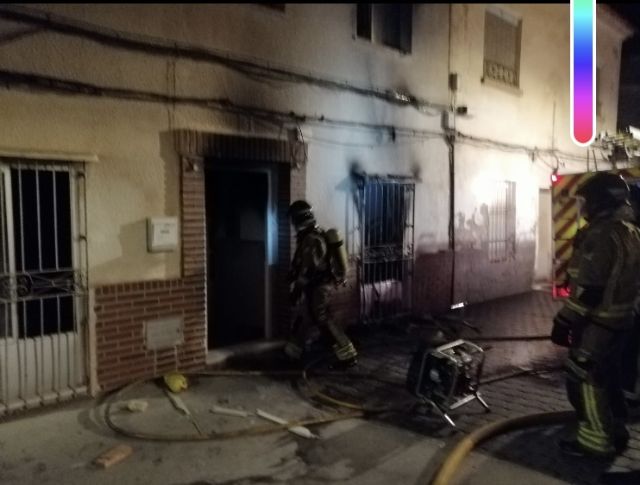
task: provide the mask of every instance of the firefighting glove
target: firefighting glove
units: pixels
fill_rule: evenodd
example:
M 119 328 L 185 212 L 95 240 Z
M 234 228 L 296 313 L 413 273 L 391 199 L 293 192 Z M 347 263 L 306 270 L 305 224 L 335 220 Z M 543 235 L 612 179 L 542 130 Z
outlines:
M 564 307 L 556 315 L 553 320 L 553 325 L 551 335 L 551 341 L 555 344 L 564 347 L 569 347 L 576 338 L 576 334 L 579 329 L 582 316 Z

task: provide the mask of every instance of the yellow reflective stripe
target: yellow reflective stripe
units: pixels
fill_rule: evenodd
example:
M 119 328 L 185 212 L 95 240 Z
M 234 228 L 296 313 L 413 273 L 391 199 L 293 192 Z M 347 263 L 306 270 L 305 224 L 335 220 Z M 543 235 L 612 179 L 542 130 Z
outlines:
M 633 309 L 633 302 L 628 304 L 611 306 L 605 310 L 597 310 L 589 312 L 589 308 L 588 308 L 570 299 L 565 302 L 566 307 L 574 311 L 582 316 L 586 316 L 588 312 L 590 317 L 606 319 L 618 319 L 629 316 Z
M 593 411 L 595 426 L 596 424 L 596 430 L 603 434 L 604 434 L 604 429 L 601 419 L 600 421 L 600 416 L 598 402 L 595 396 L 594 387 L 591 385 L 587 385 L 587 387 Z
M 593 427 L 592 407 L 591 409 L 588 393 L 587 385 L 584 382 L 580 387 L 583 402 L 583 406 L 584 406 L 587 419 L 587 424 Z M 581 422 L 580 429 L 586 425 Z
M 592 435 L 594 434 L 589 434 L 585 428 L 579 428 L 578 432 L 578 436 L 588 442 L 596 446 L 605 446 L 609 443 L 603 437 L 597 436 Z
M 587 313 L 588 309 L 585 307 L 569 299 L 569 300 L 566 301 L 566 306 L 571 309 L 583 316 Z
M 600 423 L 596 415 L 596 411 L 592 397 L 590 391 L 592 387 L 584 382 L 581 387 L 583 395 L 583 400 L 589 424 L 595 432 L 601 432 Z
M 352 343 L 350 343 L 343 346 L 334 345 L 334 351 L 339 360 L 347 360 L 356 357 L 357 353 Z
M 607 437 L 602 435 L 595 431 L 586 427 L 580 427 L 578 432 L 584 434 L 586 438 L 593 439 L 591 440 L 598 441 L 607 441 Z
M 613 446 L 606 442 L 596 442 L 589 438 L 583 435 L 579 431 L 577 439 L 580 444 L 585 448 L 590 449 L 603 453 L 607 453 L 613 451 Z

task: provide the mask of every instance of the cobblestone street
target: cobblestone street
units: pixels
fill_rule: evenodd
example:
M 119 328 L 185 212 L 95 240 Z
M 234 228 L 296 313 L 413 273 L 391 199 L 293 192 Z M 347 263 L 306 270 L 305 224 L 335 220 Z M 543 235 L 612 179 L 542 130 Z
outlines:
M 492 410 L 488 414 L 476 400 L 450 413 L 461 431 L 467 433 L 484 424 L 506 418 L 546 412 L 572 410 L 565 395 L 564 376 L 559 369 L 566 351 L 545 340 L 494 340 L 490 337 L 541 337 L 550 333 L 552 317 L 561 304 L 542 291 L 524 294 L 471 306 L 466 309 L 465 318 L 481 329 L 479 343 L 486 348 L 486 366 L 483 378 L 488 383 L 481 386 L 481 392 Z M 477 451 L 515 463 L 573 484 L 591 484 L 602 483 L 601 476 L 604 472 L 623 473 L 640 472 L 640 421 L 634 419 L 629 427 L 632 437 L 627 450 L 612 463 L 591 463 L 585 460 L 565 458 L 554 443 L 561 436 L 562 426 L 532 428 L 503 435 L 482 445 Z M 416 343 L 415 339 L 397 335 L 382 337 L 378 335 L 365 341 L 358 371 L 370 375 L 373 379 L 347 384 L 343 381 L 326 382 L 327 387 L 334 395 L 364 402 L 371 407 L 381 406 L 391 401 L 409 405 L 409 394 L 404 391 L 409 362 Z M 413 412 L 402 416 L 395 414 L 382 418 L 399 426 L 446 439 L 450 443 L 460 436 L 438 416 L 425 416 Z M 551 369 L 557 370 L 534 375 L 523 375 L 502 379 L 506 375 L 512 375 L 523 369 Z M 464 336 L 473 342 L 478 335 L 465 329 Z M 469 483 L 480 483 L 468 477 Z M 620 480 L 610 483 L 628 483 Z

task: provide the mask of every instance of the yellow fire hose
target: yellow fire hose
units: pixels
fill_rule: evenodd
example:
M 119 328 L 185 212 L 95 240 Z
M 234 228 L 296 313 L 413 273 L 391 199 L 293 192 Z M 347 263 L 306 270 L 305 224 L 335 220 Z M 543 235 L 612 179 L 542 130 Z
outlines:
M 575 418 L 575 413 L 572 411 L 565 411 L 561 412 L 556 412 L 535 414 L 506 419 L 488 424 L 475 430 L 461 440 L 443 462 L 428 485 L 452 485 L 452 480 L 455 473 L 459 470 L 461 462 L 471 451 L 475 446 L 495 436 L 511 431 L 523 428 L 559 424 Z

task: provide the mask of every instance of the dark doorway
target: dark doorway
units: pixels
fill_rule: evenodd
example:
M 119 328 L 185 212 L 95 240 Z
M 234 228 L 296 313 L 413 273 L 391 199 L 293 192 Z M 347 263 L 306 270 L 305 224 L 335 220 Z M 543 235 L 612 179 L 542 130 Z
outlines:
M 208 348 L 214 348 L 265 338 L 266 323 L 265 314 L 267 231 L 267 210 L 269 195 L 269 176 L 264 172 L 215 169 L 207 171 L 205 180 L 206 198 L 208 254 Z

